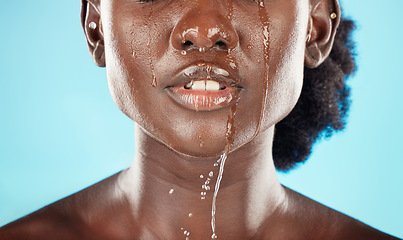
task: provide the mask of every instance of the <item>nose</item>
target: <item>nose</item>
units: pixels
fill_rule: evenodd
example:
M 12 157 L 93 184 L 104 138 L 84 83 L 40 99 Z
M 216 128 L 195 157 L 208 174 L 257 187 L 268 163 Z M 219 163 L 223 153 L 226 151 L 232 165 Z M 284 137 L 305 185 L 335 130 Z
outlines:
M 202 52 L 210 49 L 227 50 L 235 48 L 238 43 L 238 38 L 237 33 L 233 26 L 229 17 L 225 15 L 224 11 L 214 8 L 214 4 L 207 6 L 203 6 L 199 5 L 186 13 L 183 16 L 176 25 L 173 31 L 171 40 L 174 48 L 178 50 L 191 50 L 196 49 Z

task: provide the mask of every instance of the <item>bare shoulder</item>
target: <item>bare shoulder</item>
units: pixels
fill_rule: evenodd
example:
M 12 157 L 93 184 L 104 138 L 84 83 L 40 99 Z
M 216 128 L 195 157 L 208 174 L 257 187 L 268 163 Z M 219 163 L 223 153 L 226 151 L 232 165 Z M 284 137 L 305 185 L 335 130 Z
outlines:
M 288 234 L 287 238 L 274 238 L 277 239 L 314 239 L 343 240 L 348 239 L 361 240 L 398 240 L 399 238 L 394 237 L 369 226 L 355 219 L 319 203 L 292 190 L 286 188 L 288 199 L 282 208 L 281 212 L 282 228 L 287 229 L 295 229 L 295 231 L 284 231 L 283 234 Z
M 0 240 L 26 240 L 35 239 L 48 240 L 95 239 L 114 239 L 114 231 L 107 235 L 103 233 L 102 237 L 97 235 L 107 230 L 107 226 L 111 226 L 110 222 L 115 221 L 113 212 L 123 211 L 123 204 L 120 199 L 112 194 L 114 192 L 113 184 L 116 179 L 115 175 L 77 193 L 60 200 L 45 207 L 16 221 L 6 225 L 0 229 Z
M 69 217 L 65 216 L 61 216 L 60 212 L 54 210 L 54 207 L 51 205 L 44 208 L 26 216 L 1 228 L 0 229 L 0 240 L 13 240 L 22 239 L 26 240 L 35 239 L 56 239 L 56 237 L 60 239 L 76 239 L 74 231 L 68 227 Z M 59 236 L 64 236 L 62 238 Z

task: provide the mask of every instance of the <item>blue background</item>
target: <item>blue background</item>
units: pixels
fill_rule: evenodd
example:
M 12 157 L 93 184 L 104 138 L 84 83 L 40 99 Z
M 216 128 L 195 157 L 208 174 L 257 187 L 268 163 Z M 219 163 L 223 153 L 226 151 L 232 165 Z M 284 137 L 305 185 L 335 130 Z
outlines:
M 0 158 L 0 226 L 5 224 L 98 181 L 129 166 L 134 154 L 134 134 L 132 122 L 116 108 L 108 93 L 105 70 L 95 66 L 89 56 L 79 20 L 79 1 L 53 1 L 49 0 L 33 1 L 23 0 L 19 1 L 5 1 L 0 8 Z M 403 82 L 401 71 L 403 67 L 402 18 L 403 0 L 376 1 L 372 0 L 344 0 L 344 16 L 351 16 L 357 20 L 358 28 L 356 32 L 358 72 L 351 80 L 353 102 L 346 130 L 316 145 L 312 156 L 308 162 L 287 174 L 279 174 L 282 183 L 312 198 L 391 234 L 403 238 L 403 173 L 403 150 L 401 136 L 403 132 L 402 94 Z

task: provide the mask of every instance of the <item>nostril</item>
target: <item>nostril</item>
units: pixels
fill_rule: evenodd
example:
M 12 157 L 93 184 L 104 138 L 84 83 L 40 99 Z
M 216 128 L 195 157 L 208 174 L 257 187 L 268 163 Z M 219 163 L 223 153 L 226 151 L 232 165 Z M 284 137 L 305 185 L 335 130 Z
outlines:
M 217 41 L 215 45 L 219 47 L 220 48 L 226 48 L 227 44 L 226 43 L 222 41 L 218 41 L 218 43 Z
M 193 45 L 194 44 L 190 41 L 186 41 L 182 44 L 186 47 L 188 47 Z

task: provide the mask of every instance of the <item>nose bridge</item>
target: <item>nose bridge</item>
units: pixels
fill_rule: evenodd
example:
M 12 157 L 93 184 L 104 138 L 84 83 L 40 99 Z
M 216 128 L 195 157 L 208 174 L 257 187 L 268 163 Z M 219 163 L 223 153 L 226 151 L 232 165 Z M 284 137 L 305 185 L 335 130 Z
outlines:
M 192 48 L 202 49 L 206 50 L 215 47 L 218 49 L 232 49 L 238 44 L 237 34 L 231 22 L 229 15 L 230 9 L 227 9 L 228 5 L 225 0 L 202 0 L 192 1 L 190 0 L 191 7 L 185 12 L 177 23 L 173 31 L 172 44 L 177 49 L 184 50 L 188 50 Z

